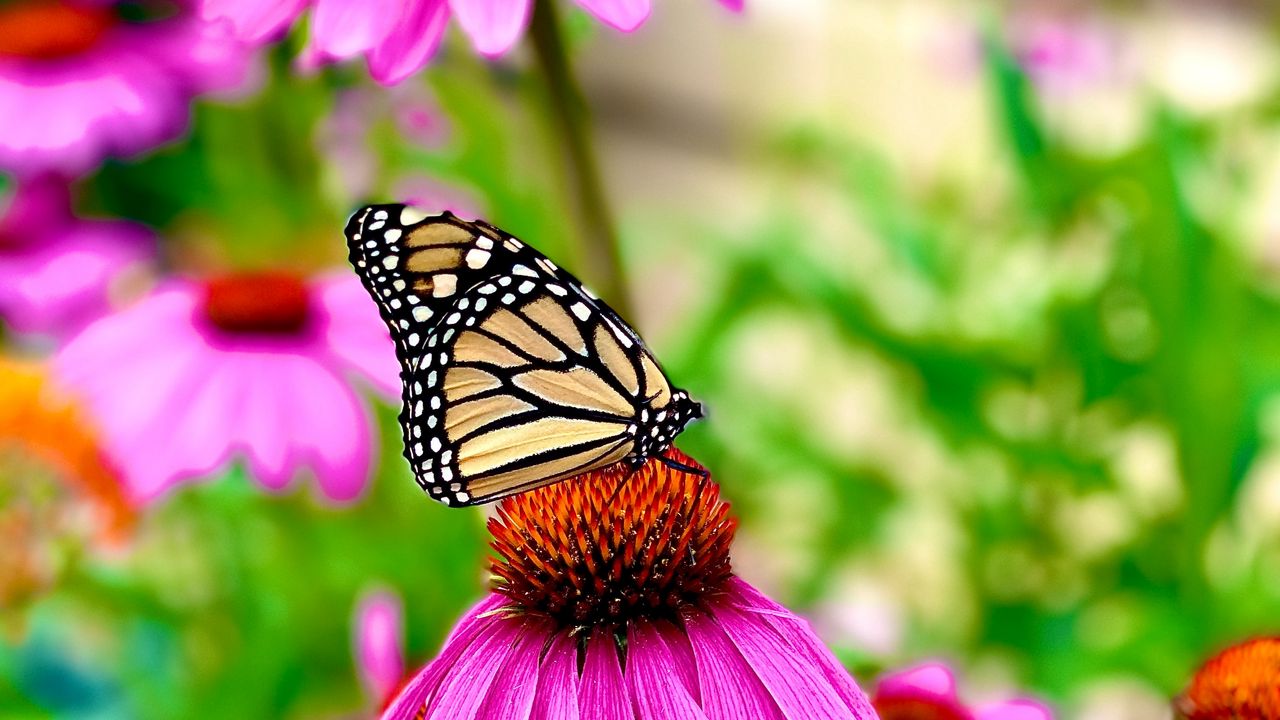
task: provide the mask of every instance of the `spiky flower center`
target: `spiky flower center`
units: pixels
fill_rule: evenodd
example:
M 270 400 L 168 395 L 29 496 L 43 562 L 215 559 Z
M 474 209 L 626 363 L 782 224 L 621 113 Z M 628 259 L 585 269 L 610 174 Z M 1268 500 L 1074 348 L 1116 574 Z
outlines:
M 77 4 L 47 0 L 19 0 L 0 5 L 0 57 L 11 57 L 41 60 L 64 58 L 79 54 L 93 47 L 117 21 L 113 13 L 101 4 Z
M 906 698 L 900 697 L 884 698 L 878 697 L 872 702 L 881 720 L 972 720 L 971 715 L 962 712 L 950 705 L 921 698 Z
M 654 457 L 633 473 L 623 464 L 585 474 L 501 501 L 488 527 L 493 536 L 495 588 L 524 610 L 549 616 L 565 627 L 621 627 L 634 618 L 676 617 L 679 610 L 716 591 L 731 574 L 729 550 L 736 525 L 711 478 L 674 468 Z M 684 466 L 697 467 L 695 462 L 677 450 L 669 449 L 664 457 Z
M 261 272 L 225 276 L 209 281 L 205 287 L 204 308 L 205 316 L 214 327 L 231 334 L 293 334 L 304 328 L 311 317 L 311 299 L 308 289 L 301 278 L 287 273 Z
M 1187 720 L 1280 720 L 1280 636 L 1255 639 L 1233 646 L 1213 657 L 1201 667 L 1182 696 L 1177 701 L 1178 713 Z

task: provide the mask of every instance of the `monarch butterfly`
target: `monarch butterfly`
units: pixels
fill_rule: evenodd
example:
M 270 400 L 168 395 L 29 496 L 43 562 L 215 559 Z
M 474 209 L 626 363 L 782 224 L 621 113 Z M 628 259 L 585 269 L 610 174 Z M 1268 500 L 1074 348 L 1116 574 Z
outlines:
M 345 229 L 350 259 L 389 327 L 402 369 L 403 407 L 400 416 L 406 455 L 419 484 L 432 498 L 454 507 L 484 503 L 622 461 L 635 468 L 664 452 L 689 421 L 702 416 L 702 405 L 672 386 L 637 333 L 578 280 L 536 250 L 485 221 L 464 221 L 447 211 L 432 217 L 406 205 L 372 205 L 355 212 Z

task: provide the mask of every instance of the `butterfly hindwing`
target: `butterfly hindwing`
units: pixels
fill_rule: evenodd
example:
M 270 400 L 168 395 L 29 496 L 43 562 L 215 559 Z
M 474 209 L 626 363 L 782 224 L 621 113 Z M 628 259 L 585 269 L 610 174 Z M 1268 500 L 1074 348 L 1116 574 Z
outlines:
M 358 211 L 346 228 L 351 260 L 377 304 L 395 339 L 404 382 L 404 406 L 400 416 L 407 457 L 419 483 L 431 497 L 454 506 L 485 502 L 624 460 L 642 459 L 665 448 L 688 420 L 698 415 L 699 406 L 671 385 L 635 331 L 573 277 L 532 248 L 486 223 L 464 221 L 448 213 L 428 217 L 402 205 L 383 205 Z

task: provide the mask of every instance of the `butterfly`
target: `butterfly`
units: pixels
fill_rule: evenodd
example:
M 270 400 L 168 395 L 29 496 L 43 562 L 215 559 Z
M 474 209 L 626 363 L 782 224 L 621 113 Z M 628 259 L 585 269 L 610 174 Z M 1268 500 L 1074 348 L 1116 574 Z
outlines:
M 431 216 L 404 204 L 366 206 L 351 217 L 345 229 L 351 263 L 377 304 L 395 342 L 403 385 L 403 406 L 400 416 L 406 456 L 421 487 L 434 499 L 454 507 L 484 503 L 623 461 L 636 469 L 652 457 L 660 457 L 690 421 L 702 416 L 702 406 L 684 391 L 673 387 L 637 333 L 582 283 L 532 247 L 486 222 L 464 220 L 447 211 Z

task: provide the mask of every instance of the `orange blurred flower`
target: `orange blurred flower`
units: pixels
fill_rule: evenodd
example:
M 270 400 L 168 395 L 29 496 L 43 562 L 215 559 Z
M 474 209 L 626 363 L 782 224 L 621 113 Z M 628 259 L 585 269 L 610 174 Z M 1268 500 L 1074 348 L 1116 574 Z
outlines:
M 60 572 L 60 557 L 68 539 L 119 541 L 133 524 L 134 512 L 123 492 L 116 473 L 71 399 L 52 388 L 42 366 L 0 358 L 0 608 L 13 606 L 51 584 Z

